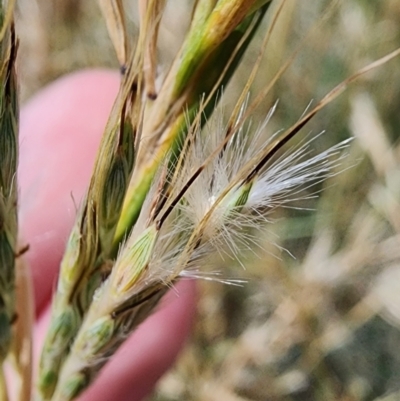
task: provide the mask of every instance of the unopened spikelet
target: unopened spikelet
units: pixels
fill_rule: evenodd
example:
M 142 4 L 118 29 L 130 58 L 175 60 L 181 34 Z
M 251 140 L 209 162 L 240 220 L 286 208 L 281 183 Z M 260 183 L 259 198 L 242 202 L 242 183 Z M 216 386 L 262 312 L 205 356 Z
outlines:
M 269 164 L 263 166 L 248 180 L 254 163 L 268 147 L 270 140 L 266 131 L 266 124 L 272 114 L 272 110 L 265 122 L 253 136 L 242 121 L 238 123 L 229 141 L 225 143 L 226 132 L 216 118 L 218 132 L 210 122 L 209 132 L 196 131 L 191 139 L 191 144 L 177 165 L 173 178 L 167 183 L 163 167 L 156 178 L 133 231 L 120 252 L 109 277 L 96 294 L 62 371 L 53 400 L 58 401 L 72 400 L 93 380 L 99 370 L 125 339 L 156 306 L 163 295 L 180 277 L 199 277 L 197 270 L 212 252 L 230 251 L 236 257 L 236 248 L 253 240 L 247 229 L 259 229 L 266 221 L 271 210 L 298 197 L 300 190 L 334 174 L 334 168 L 340 164 L 343 149 L 348 145 L 346 141 L 314 157 L 309 155 L 311 141 L 285 153 Z M 159 188 L 174 184 L 166 202 L 160 207 Z M 196 171 L 200 172 L 193 181 Z
M 72 340 L 78 330 L 86 310 L 92 299 L 93 293 L 101 282 L 102 275 L 106 274 L 107 262 L 102 256 L 101 250 L 112 240 L 114 228 L 118 219 L 121 206 L 132 170 L 134 159 L 134 136 L 129 114 L 125 115 L 125 107 L 119 112 L 121 121 L 115 124 L 111 122 L 106 133 L 99 156 L 95 174 L 73 230 L 71 234 L 65 254 L 61 264 L 61 272 L 53 305 L 52 318 L 40 361 L 39 388 L 42 398 L 46 399 L 50 397 L 55 387 L 60 366 L 67 353 Z
M 15 314 L 15 259 L 17 252 L 17 176 L 16 178 L 18 155 L 18 104 L 15 68 L 15 62 L 17 47 L 17 41 L 15 36 L 13 24 L 8 2 L 2 1 L 0 5 L 0 23 L 2 35 L 0 39 L 0 362 L 3 362 L 9 350 L 12 333 L 11 327 Z

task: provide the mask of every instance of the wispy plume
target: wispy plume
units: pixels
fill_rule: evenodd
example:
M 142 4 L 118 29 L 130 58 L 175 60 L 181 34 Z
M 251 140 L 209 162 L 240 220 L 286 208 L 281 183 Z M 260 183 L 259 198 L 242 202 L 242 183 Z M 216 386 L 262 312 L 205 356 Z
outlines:
M 349 141 L 345 141 L 317 155 L 311 156 L 313 138 L 286 152 L 258 168 L 254 174 L 254 165 L 272 141 L 280 135 L 269 132 L 267 123 L 273 115 L 273 108 L 268 114 L 264 123 L 253 132 L 250 124 L 239 118 L 226 142 L 227 131 L 221 113 L 216 112 L 204 129 L 197 127 L 187 140 L 186 148 L 175 163 L 173 177 L 165 173 L 169 166 L 167 158 L 161 166 L 142 208 L 138 219 L 130 235 L 122 245 L 109 277 L 95 293 L 93 301 L 61 371 L 60 382 L 52 399 L 59 400 L 71 400 L 93 380 L 97 372 L 123 341 L 157 305 L 162 296 L 181 278 L 196 277 L 236 284 L 242 284 L 240 280 L 219 277 L 217 272 L 202 270 L 214 253 L 228 253 L 234 257 L 238 256 L 243 248 L 252 246 L 255 241 L 255 233 L 269 221 L 268 216 L 276 207 L 290 204 L 300 198 L 309 196 L 303 190 L 309 188 L 335 173 L 340 164 Z

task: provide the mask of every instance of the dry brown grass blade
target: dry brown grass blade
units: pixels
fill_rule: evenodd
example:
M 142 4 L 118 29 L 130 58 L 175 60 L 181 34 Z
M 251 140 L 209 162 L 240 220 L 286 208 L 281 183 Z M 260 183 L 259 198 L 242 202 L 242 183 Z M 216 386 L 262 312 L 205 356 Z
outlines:
M 157 95 L 156 90 L 156 85 L 157 53 L 157 47 L 158 35 L 161 17 L 165 6 L 165 0 L 139 0 L 139 12 L 141 17 L 141 21 L 146 25 L 152 24 L 149 30 L 149 36 L 146 40 L 145 48 L 146 47 L 144 63 L 144 69 L 145 91 L 149 99 L 155 99 Z
M 0 33 L 0 41 L 3 40 L 5 33 L 6 35 L 7 30 L 9 27 L 13 18 L 13 14 L 16 1 L 17 0 L 10 0 L 7 5 L 7 8 L 4 16 L 3 25 L 1 28 Z
M 124 17 L 123 4 L 122 0 L 98 0 L 102 12 L 109 32 L 110 37 L 114 46 L 120 66 L 124 69 L 126 67 L 127 57 L 129 51 L 128 46 L 125 18 Z

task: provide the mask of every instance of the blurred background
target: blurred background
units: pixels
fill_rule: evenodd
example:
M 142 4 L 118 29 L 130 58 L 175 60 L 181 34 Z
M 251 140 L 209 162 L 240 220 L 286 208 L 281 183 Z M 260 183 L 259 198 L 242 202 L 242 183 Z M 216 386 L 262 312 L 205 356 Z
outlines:
M 336 175 L 313 189 L 321 192 L 317 197 L 293 203 L 298 209 L 278 209 L 271 216 L 271 223 L 257 236 L 262 238 L 262 248 L 243 256 L 246 270 L 237 261 L 221 260 L 218 267 L 227 276 L 248 281 L 241 287 L 199 281 L 200 295 L 195 331 L 189 343 L 172 370 L 162 379 L 150 401 L 204 400 L 235 401 L 362 401 L 400 401 L 400 57 L 379 68 L 351 85 L 344 94 L 319 113 L 298 139 L 325 131 L 314 143 L 316 153 L 350 137 L 355 137 Z M 337 84 L 370 62 L 400 47 L 400 2 L 396 0 L 374 1 L 369 0 L 311 1 L 287 0 L 256 80 L 255 89 L 266 85 L 299 45 L 303 47 L 253 118 L 255 124 L 263 118 L 276 100 L 280 101 L 268 129 L 272 133 L 290 126 L 300 117 L 311 101 L 316 102 Z M 47 83 L 66 73 L 84 68 L 102 67 L 117 68 L 116 57 L 95 0 L 18 0 L 18 16 L 17 27 L 20 38 L 19 68 L 22 100 L 26 100 Z M 192 1 L 170 0 L 162 24 L 159 47 L 160 74 L 166 71 L 182 40 L 190 18 Z M 253 65 L 265 30 L 269 24 L 269 13 L 223 99 L 224 106 L 229 110 L 246 79 L 249 67 Z M 134 38 L 137 21 L 134 2 L 127 2 L 127 15 Z

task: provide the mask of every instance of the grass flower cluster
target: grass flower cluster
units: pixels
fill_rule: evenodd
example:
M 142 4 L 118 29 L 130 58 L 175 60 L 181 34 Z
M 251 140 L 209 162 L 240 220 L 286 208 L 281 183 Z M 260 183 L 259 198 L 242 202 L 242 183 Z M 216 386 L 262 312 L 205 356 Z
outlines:
M 41 355 L 36 380 L 31 394 L 31 372 L 19 362 L 15 321 L 19 302 L 15 295 L 16 265 L 20 253 L 17 246 L 17 177 L 18 109 L 15 67 L 15 59 L 18 46 L 12 16 L 13 2 L 3 0 L 1 4 L 0 55 L 1 59 L 0 134 L 0 363 L 13 356 L 17 363 L 16 373 L 24 383 L 19 394 L 20 401 L 71 401 L 90 385 L 101 369 L 124 341 L 155 309 L 164 295 L 180 280 L 198 278 L 236 284 L 242 282 L 211 271 L 209 267 L 218 255 L 245 262 L 242 255 L 262 245 L 257 233 L 269 222 L 275 208 L 296 208 L 296 201 L 312 198 L 319 192 L 321 182 L 338 174 L 351 139 L 347 139 L 319 153 L 313 151 L 316 137 L 307 136 L 291 148 L 286 146 L 324 107 L 341 94 L 348 84 L 400 54 L 396 51 L 370 64 L 333 88 L 302 115 L 297 122 L 285 130 L 275 132 L 269 124 L 278 106 L 273 104 L 260 123 L 251 117 L 300 50 L 299 48 L 267 86 L 263 87 L 253 99 L 248 95 L 261 64 L 263 55 L 286 1 L 256 0 L 197 0 L 195 4 L 186 36 L 167 73 L 161 78 L 157 76 L 157 51 L 158 37 L 166 1 L 142 0 L 138 2 L 139 27 L 135 46 L 131 40 L 123 0 L 99 1 L 121 71 L 120 88 L 102 138 L 90 183 L 81 204 L 60 265 L 60 273 L 53 300 L 50 324 Z M 263 27 L 265 31 L 257 59 L 228 116 L 218 109 L 223 93 L 233 74 L 239 66 L 246 49 Z M 8 400 L 6 383 L 2 378 L 2 400 Z M 268 14 L 268 23 L 262 20 Z

